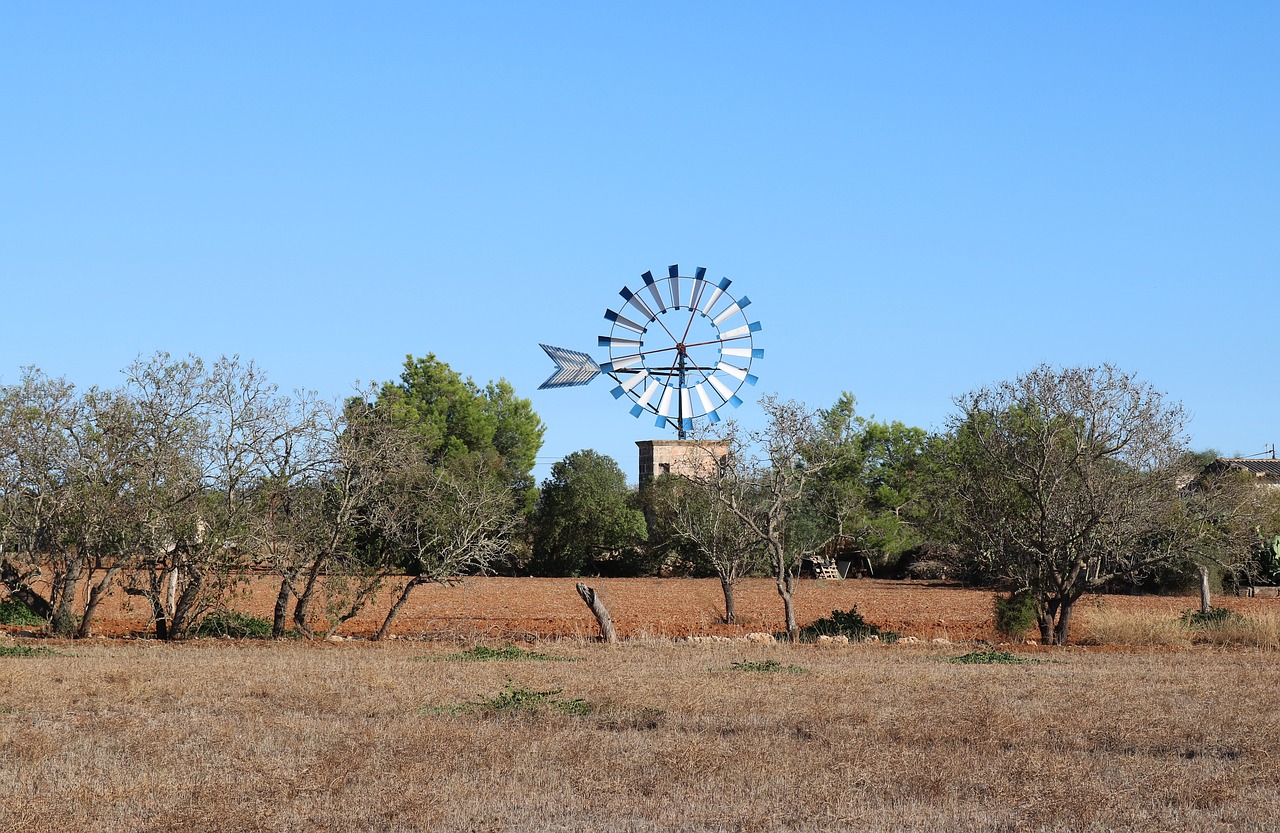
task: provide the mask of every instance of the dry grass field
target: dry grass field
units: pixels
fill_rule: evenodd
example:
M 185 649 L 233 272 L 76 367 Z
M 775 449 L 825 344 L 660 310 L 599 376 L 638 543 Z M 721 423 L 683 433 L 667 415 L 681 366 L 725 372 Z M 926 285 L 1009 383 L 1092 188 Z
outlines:
M 460 658 L 467 645 L 397 641 L 386 644 L 202 641 L 170 646 L 146 640 L 64 642 L 0 637 L 0 645 L 43 648 L 36 657 L 0 657 L 0 830 L 33 833 L 217 831 L 530 831 L 1275 831 L 1280 823 L 1280 674 L 1275 653 L 1216 648 L 1020 648 L 1021 664 L 956 664 L 946 661 L 976 647 L 935 644 L 820 646 L 697 644 L 642 638 L 607 647 L 569 638 L 525 646 L 553 658 L 484 662 Z

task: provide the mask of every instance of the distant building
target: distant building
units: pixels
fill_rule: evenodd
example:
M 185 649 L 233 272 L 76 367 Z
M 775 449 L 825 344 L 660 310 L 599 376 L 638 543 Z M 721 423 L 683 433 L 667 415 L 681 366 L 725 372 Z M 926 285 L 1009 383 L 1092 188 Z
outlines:
M 729 442 L 722 440 L 697 441 L 687 440 L 647 440 L 637 442 L 639 453 L 639 479 L 641 486 L 651 478 L 664 474 L 681 474 L 693 477 L 715 476 L 728 458 Z
M 1218 458 L 1206 466 L 1199 478 L 1230 472 L 1248 473 L 1252 475 L 1260 485 L 1273 486 L 1280 486 L 1280 460 L 1273 458 L 1268 459 L 1246 458 Z

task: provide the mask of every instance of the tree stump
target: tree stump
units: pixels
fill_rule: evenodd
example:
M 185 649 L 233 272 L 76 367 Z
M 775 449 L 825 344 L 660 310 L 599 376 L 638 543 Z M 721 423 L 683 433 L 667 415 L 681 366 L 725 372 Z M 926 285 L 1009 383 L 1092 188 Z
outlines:
M 593 588 L 589 587 L 584 582 L 578 582 L 576 586 L 578 593 L 591 611 L 598 623 L 603 641 L 607 643 L 614 643 L 617 639 L 616 632 L 609 613 L 603 601 Z

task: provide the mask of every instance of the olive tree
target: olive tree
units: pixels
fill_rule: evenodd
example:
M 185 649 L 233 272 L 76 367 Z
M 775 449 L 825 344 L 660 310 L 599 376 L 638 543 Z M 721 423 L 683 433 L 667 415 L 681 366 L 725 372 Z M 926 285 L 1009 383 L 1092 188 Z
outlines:
M 735 590 L 739 580 L 766 567 L 768 553 L 759 535 L 725 504 L 717 498 L 714 481 L 701 481 L 693 477 L 677 474 L 664 474 L 646 486 L 649 504 L 654 514 L 654 537 L 673 538 L 691 548 L 693 564 L 712 570 L 719 579 L 724 600 L 724 623 L 736 623 Z
M 748 529 L 752 537 L 765 549 L 775 585 L 783 605 L 786 628 L 792 639 L 798 638 L 799 628 L 794 609 L 794 598 L 804 561 L 839 537 L 838 523 L 847 514 L 841 506 L 814 512 L 812 485 L 827 471 L 842 462 L 842 450 L 849 441 L 846 422 L 824 420 L 821 413 L 794 401 L 781 401 L 775 396 L 764 396 L 760 402 L 766 418 L 765 428 L 750 430 L 733 420 L 727 422 L 722 436 L 729 449 L 723 464 L 701 473 L 692 473 L 688 476 L 708 489 L 710 494 Z
M 963 541 L 992 574 L 1034 595 L 1042 641 L 1060 645 L 1068 640 L 1074 605 L 1084 592 L 1123 576 L 1134 576 L 1181 555 L 1195 527 L 1180 489 L 1180 465 L 1187 448 L 1184 409 L 1159 391 L 1111 365 L 1060 369 L 1043 365 L 1015 379 L 972 391 L 955 399 L 958 410 L 949 422 L 946 489 L 954 505 L 951 519 Z

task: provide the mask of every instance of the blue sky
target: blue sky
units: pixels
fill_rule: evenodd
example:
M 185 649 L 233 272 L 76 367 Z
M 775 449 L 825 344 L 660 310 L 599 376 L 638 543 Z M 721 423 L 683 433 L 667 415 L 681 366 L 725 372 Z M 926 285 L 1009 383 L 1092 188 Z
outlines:
M 7 3 L 0 10 L 0 272 L 5 310 L 0 382 L 13 382 L 30 363 L 82 385 L 114 385 L 131 358 L 156 351 L 252 357 L 282 386 L 345 395 L 356 381 L 395 378 L 406 355 L 432 352 L 478 382 L 505 376 L 548 424 L 539 478 L 554 460 L 586 446 L 611 455 L 635 479 L 635 440 L 670 438 L 608 396 L 607 382 L 558 392 L 535 390 L 553 369 L 539 341 L 593 353 L 620 288 L 674 263 L 731 278 L 763 325 L 758 389 L 824 407 L 850 389 L 864 414 L 940 429 L 956 395 L 1036 366 L 1114 362 L 1184 402 L 1193 446 L 1251 455 L 1280 440 L 1275 345 L 1280 220 L 1280 3 L 227 3 Z M 752 398 L 735 414 L 749 424 L 758 416 Z

